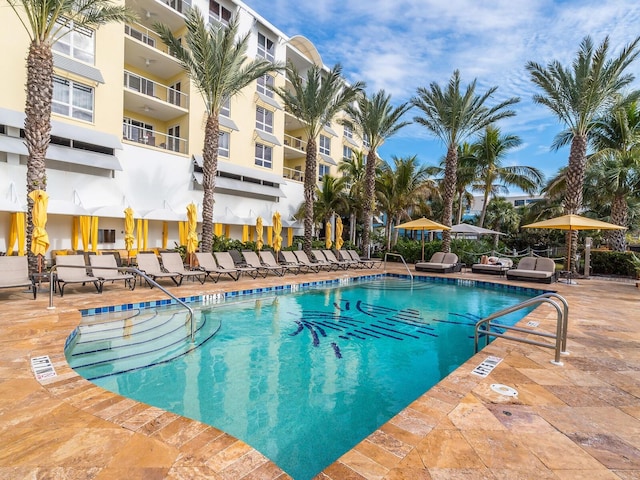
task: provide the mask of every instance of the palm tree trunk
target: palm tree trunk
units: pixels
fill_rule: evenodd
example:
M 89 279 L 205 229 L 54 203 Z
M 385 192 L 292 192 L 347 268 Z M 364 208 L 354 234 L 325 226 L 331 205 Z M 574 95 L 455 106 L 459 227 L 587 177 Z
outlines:
M 351 242 L 355 244 L 356 242 L 356 217 L 355 213 L 350 213 L 349 218 L 350 235 L 349 238 Z
M 489 186 L 485 188 L 483 199 L 483 205 L 479 222 L 479 227 L 484 227 L 484 223 L 489 200 L 490 184 Z
M 443 211 L 442 224 L 450 227 L 452 224 L 453 202 L 456 190 L 457 176 L 457 164 L 458 158 L 456 145 L 449 145 L 447 153 L 443 190 L 444 188 L 443 199 Z M 449 230 L 443 231 L 443 238 L 442 251 L 449 252 L 451 244 L 451 236 Z
M 211 252 L 213 244 L 213 216 L 214 200 L 215 180 L 217 173 L 217 169 L 219 138 L 219 124 L 218 115 L 213 112 L 207 117 L 205 129 L 205 137 L 203 151 L 203 211 L 202 234 L 201 251 L 206 252 Z
M 587 135 L 574 135 L 572 140 L 566 177 L 566 193 L 564 201 L 564 214 L 578 214 L 582 206 L 583 196 L 583 190 L 586 165 Z M 567 236 L 567 248 L 569 252 L 577 252 L 578 232 L 573 230 L 572 234 Z M 572 273 L 576 273 L 575 262 L 571 262 L 570 266 Z M 564 268 L 567 269 L 567 264 Z
M 459 190 L 458 195 L 458 209 L 457 213 L 456 224 L 460 224 L 462 220 L 463 204 L 463 192 Z
M 27 72 L 25 112 L 26 116 L 24 128 L 25 136 L 25 142 L 28 151 L 26 180 L 27 194 L 35 190 L 46 190 L 46 165 L 45 161 L 47 149 L 50 141 L 51 124 L 50 120 L 53 89 L 53 56 L 49 43 L 33 41 L 30 45 L 27 61 Z M 33 230 L 33 201 L 27 196 L 28 206 L 26 240 L 30 271 L 37 271 L 37 257 L 31 253 L 31 246 Z
M 363 207 L 363 215 L 364 227 L 362 241 L 362 248 L 364 257 L 369 259 L 370 253 L 370 231 L 372 220 L 372 216 L 374 208 L 375 196 L 375 172 L 376 160 L 377 160 L 375 151 L 373 149 L 368 152 L 367 156 L 365 172 L 365 199 Z
M 317 172 L 317 162 L 316 158 L 317 150 L 316 140 L 313 138 L 308 138 L 305 167 L 304 190 L 305 208 L 303 248 L 307 255 L 311 255 L 313 229 L 314 206 Z
M 613 200 L 611 206 L 611 219 L 612 223 L 622 226 L 627 226 L 628 218 L 628 207 L 626 199 L 624 195 L 616 195 Z M 625 230 L 612 230 L 608 232 L 609 239 L 609 243 L 613 251 L 622 252 L 626 252 L 626 247 Z

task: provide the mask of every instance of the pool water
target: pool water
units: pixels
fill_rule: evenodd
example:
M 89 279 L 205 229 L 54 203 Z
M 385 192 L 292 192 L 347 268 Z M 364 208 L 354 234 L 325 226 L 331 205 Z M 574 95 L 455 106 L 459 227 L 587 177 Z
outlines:
M 196 348 L 187 353 L 173 345 L 161 353 L 145 353 L 144 369 L 135 355 L 123 354 L 127 343 L 137 344 L 137 350 L 144 350 L 143 345 L 160 343 L 159 338 L 171 338 L 175 330 L 185 331 L 182 312 L 171 306 L 166 311 L 138 312 L 138 317 L 117 322 L 106 334 L 98 332 L 80 333 L 67 351 L 69 362 L 80 374 L 108 390 L 214 426 L 242 440 L 264 454 L 296 480 L 311 479 L 473 355 L 474 322 L 502 308 L 519 303 L 531 295 L 479 288 L 387 278 L 367 283 L 359 282 L 343 287 L 325 287 L 284 294 L 261 295 L 200 307 Z M 506 324 L 514 324 L 529 312 L 524 310 L 501 319 Z M 110 362 L 100 361 L 111 352 L 120 351 Z

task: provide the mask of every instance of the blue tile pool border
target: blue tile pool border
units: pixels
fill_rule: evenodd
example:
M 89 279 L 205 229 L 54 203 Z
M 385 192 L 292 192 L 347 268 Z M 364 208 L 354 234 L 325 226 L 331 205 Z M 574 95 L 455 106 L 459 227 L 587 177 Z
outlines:
M 411 279 L 410 275 L 390 273 L 381 273 L 379 274 L 365 275 L 357 277 L 349 277 L 264 287 L 226 292 L 178 297 L 182 302 L 187 303 L 218 301 L 225 299 L 258 294 L 277 292 L 291 292 L 309 288 L 346 285 L 357 282 L 376 280 L 387 278 Z M 436 277 L 419 275 L 413 277 L 414 281 L 485 288 L 534 296 L 553 291 L 548 289 L 538 289 L 527 287 L 454 277 Z M 173 299 L 159 299 L 159 300 L 130 303 L 120 305 L 104 306 L 79 310 L 82 317 L 94 316 L 100 314 L 158 307 L 179 304 Z

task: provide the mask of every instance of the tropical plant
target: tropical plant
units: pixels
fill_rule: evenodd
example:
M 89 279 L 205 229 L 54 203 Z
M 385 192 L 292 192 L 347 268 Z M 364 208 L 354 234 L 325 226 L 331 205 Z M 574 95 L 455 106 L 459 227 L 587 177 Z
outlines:
M 349 187 L 348 198 L 348 208 L 350 231 L 349 237 L 351 242 L 356 242 L 356 219 L 361 218 L 362 206 L 364 204 L 365 188 L 364 180 L 366 167 L 365 162 L 365 154 L 360 150 L 354 152 L 350 158 L 343 158 L 343 161 L 339 164 L 338 169 L 344 179 L 345 185 Z
M 611 222 L 621 226 L 629 226 L 629 214 L 628 199 L 640 195 L 640 107 L 635 100 L 629 102 L 623 99 L 621 103 L 597 121 L 592 133 L 591 140 L 595 153 L 589 158 L 586 174 L 586 183 L 591 185 L 600 192 L 600 197 L 605 196 L 611 208 Z M 626 250 L 625 232 L 621 230 L 613 230 L 608 233 L 609 243 L 613 250 L 622 252 Z
M 344 188 L 345 181 L 343 177 L 337 178 L 326 175 L 322 179 L 321 185 L 316 190 L 316 199 L 314 207 L 314 215 L 325 224 L 335 213 L 341 214 L 345 213 L 347 209 L 348 201 Z
M 232 18 L 227 26 L 214 22 L 208 25 L 197 7 L 187 10 L 185 21 L 186 35 L 175 37 L 169 26 L 158 23 L 154 24 L 154 29 L 176 58 L 194 83 L 204 102 L 206 117 L 203 153 L 203 196 L 202 251 L 211 251 L 213 243 L 213 216 L 215 179 L 217 172 L 219 137 L 219 113 L 225 102 L 257 79 L 269 73 L 279 70 L 280 66 L 262 58 L 248 59 L 246 54 L 250 32 L 238 37 L 238 18 Z
M 443 212 L 442 223 L 448 226 L 452 225 L 453 202 L 457 186 L 458 148 L 461 143 L 487 126 L 501 119 L 515 115 L 508 107 L 518 102 L 519 98 L 509 98 L 489 108 L 486 104 L 498 88 L 494 86 L 482 95 L 476 94 L 476 80 L 472 81 L 462 94 L 460 72 L 455 70 L 446 88 L 442 89 L 436 82 L 431 83 L 429 88 L 419 87 L 416 95 L 411 102 L 422 112 L 422 116 L 413 117 L 415 122 L 425 127 L 433 135 L 445 144 L 447 149 L 443 187 Z M 444 231 L 442 245 L 443 251 L 449 251 L 451 243 L 450 231 Z
M 543 92 L 533 96 L 534 102 L 546 106 L 567 127 L 566 131 L 557 136 L 552 146 L 556 149 L 571 143 L 566 179 L 566 194 L 564 200 L 564 213 L 569 214 L 579 213 L 583 203 L 583 188 L 587 157 L 588 135 L 595 126 L 594 120 L 610 108 L 616 100 L 620 91 L 634 80 L 634 75 L 625 72 L 640 52 L 637 48 L 640 41 L 640 36 L 625 46 L 615 58 L 609 58 L 609 38 L 605 37 L 602 43 L 595 49 L 591 38 L 587 36 L 582 41 L 575 57 L 570 67 L 566 67 L 556 60 L 552 61 L 545 67 L 535 62 L 528 62 L 526 66 L 532 82 Z M 577 231 L 568 237 L 568 248 L 577 246 Z
M 361 81 L 349 86 L 342 77 L 342 68 L 338 63 L 328 72 L 323 71 L 321 66 L 313 65 L 306 71 L 306 78 L 303 78 L 293 64 L 288 64 L 286 71 L 287 78 L 291 84 L 288 88 L 274 88 L 284 104 L 286 111 L 302 121 L 304 132 L 307 138 L 307 144 L 305 164 L 304 187 L 305 210 L 304 221 L 304 236 L 303 249 L 310 255 L 314 217 L 314 195 L 316 191 L 317 165 L 317 138 L 325 124 L 330 124 L 337 114 L 351 104 L 362 91 L 365 86 Z
M 26 62 L 27 69 L 24 138 L 28 153 L 26 180 L 28 194 L 34 190 L 46 190 L 46 153 L 51 137 L 51 119 L 53 88 L 53 46 L 64 37 L 71 34 L 76 29 L 90 28 L 95 29 L 108 23 L 131 21 L 135 20 L 135 15 L 124 7 L 107 0 L 7 0 L 29 36 L 29 47 Z M 27 246 L 30 268 L 34 270 L 37 264 L 36 257 L 31 254 L 31 245 L 33 229 L 33 202 L 27 194 L 28 213 L 27 218 Z
M 514 186 L 528 194 L 536 193 L 542 184 L 543 176 L 540 170 L 529 166 L 503 165 L 504 158 L 509 151 L 521 145 L 521 139 L 515 135 L 502 135 L 499 128 L 489 125 L 485 129 L 482 135 L 471 146 L 471 150 L 475 163 L 476 172 L 475 176 L 476 182 L 473 186 L 473 190 L 481 192 L 483 196 L 483 204 L 478 225 L 483 228 L 490 196 L 509 193 L 508 186 Z
M 391 104 L 391 96 L 386 94 L 385 90 L 381 90 L 369 97 L 365 94 L 358 97 L 357 105 L 349 105 L 345 110 L 349 118 L 348 123 L 355 127 L 357 133 L 368 148 L 365 175 L 365 194 L 363 206 L 363 215 L 364 231 L 361 245 L 365 258 L 369 257 L 372 215 L 375 209 L 375 193 L 376 165 L 378 161 L 378 150 L 383 143 L 401 129 L 410 123 L 402 120 L 402 116 L 411 108 L 411 104 L 404 103 L 394 108 Z

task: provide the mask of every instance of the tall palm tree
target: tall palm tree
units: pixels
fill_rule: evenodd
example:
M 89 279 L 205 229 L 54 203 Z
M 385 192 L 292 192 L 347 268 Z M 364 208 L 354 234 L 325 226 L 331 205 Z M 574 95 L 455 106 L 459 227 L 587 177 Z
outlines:
M 596 122 L 591 139 L 595 152 L 589 159 L 586 174 L 586 181 L 595 187 L 600 196 L 607 196 L 611 206 L 611 222 L 623 226 L 628 226 L 628 198 L 640 195 L 640 106 L 636 100 L 629 102 L 623 99 L 621 103 Z M 625 231 L 621 230 L 615 230 L 608 233 L 610 243 L 613 250 L 618 251 L 626 251 Z
M 414 117 L 414 121 L 423 126 L 433 135 L 443 142 L 447 149 L 443 187 L 443 198 L 444 208 L 442 220 L 443 225 L 452 226 L 453 200 L 456 192 L 458 161 L 458 148 L 461 143 L 487 126 L 503 118 L 514 116 L 515 112 L 508 107 L 518 102 L 520 98 L 509 98 L 489 108 L 486 104 L 498 88 L 494 86 L 482 95 L 476 94 L 476 79 L 467 86 L 465 93 L 461 93 L 461 85 L 460 72 L 455 70 L 447 86 L 444 90 L 435 82 L 431 83 L 429 88 L 419 87 L 417 91 L 417 96 L 412 99 L 412 103 L 421 110 L 423 115 Z M 443 231 L 442 251 L 450 251 L 451 236 L 449 231 Z
M 205 105 L 206 119 L 203 153 L 203 217 L 201 250 L 211 252 L 213 241 L 213 215 L 215 180 L 217 169 L 219 138 L 219 116 L 221 108 L 225 102 L 257 79 L 269 73 L 279 70 L 280 66 L 264 59 L 247 59 L 246 54 L 250 32 L 238 37 L 238 19 L 233 17 L 227 26 L 213 23 L 207 26 L 201 13 L 196 6 L 187 11 L 185 22 L 187 34 L 177 38 L 168 26 L 156 22 L 154 29 L 176 58 L 194 83 L 201 95 Z M 184 38 L 185 47 L 180 38 Z
M 509 166 L 503 165 L 504 158 L 509 151 L 521 145 L 521 139 L 515 135 L 502 135 L 499 128 L 489 125 L 481 136 L 471 147 L 475 160 L 477 182 L 474 186 L 474 190 L 483 192 L 483 205 L 478 225 L 483 228 L 490 195 L 494 196 L 503 193 L 508 193 L 508 186 L 514 186 L 529 194 L 537 193 L 543 181 L 543 175 L 540 170 L 529 166 Z
M 349 185 L 348 204 L 350 231 L 350 241 L 356 243 L 356 219 L 361 217 L 363 201 L 365 194 L 365 187 L 364 183 L 366 166 L 364 153 L 360 150 L 353 152 L 352 158 L 346 158 L 339 164 L 338 169 L 345 181 L 345 185 Z
M 24 133 L 28 153 L 26 178 L 27 194 L 34 190 L 46 190 L 46 169 L 45 158 L 51 135 L 51 110 L 53 90 L 53 45 L 76 28 L 88 28 L 95 29 L 102 25 L 113 22 L 132 21 L 135 17 L 129 10 L 108 0 L 7 0 L 18 17 L 29 37 L 29 47 L 27 57 L 27 72 Z M 31 268 L 35 269 L 37 260 L 31 253 L 31 244 L 33 229 L 33 201 L 27 196 L 28 209 L 27 222 L 27 248 Z
M 305 213 L 304 218 L 304 236 L 303 249 L 310 255 L 312 238 L 313 224 L 314 195 L 316 190 L 317 166 L 317 138 L 325 124 L 331 123 L 335 116 L 353 102 L 362 91 L 365 85 L 361 81 L 349 86 L 342 77 L 342 68 L 338 63 L 328 72 L 323 71 L 322 67 L 317 65 L 311 66 L 306 73 L 306 78 L 303 78 L 293 64 L 288 64 L 286 72 L 287 78 L 291 84 L 291 88 L 274 88 L 275 92 L 279 95 L 283 102 L 287 111 L 304 123 L 303 129 L 307 139 L 304 182 Z
M 556 148 L 571 143 L 566 180 L 567 190 L 564 201 L 564 210 L 566 214 L 579 213 L 583 203 L 583 188 L 587 156 L 588 136 L 595 125 L 594 120 L 613 105 L 620 91 L 634 80 L 634 75 L 625 71 L 640 53 L 637 47 L 640 41 L 640 36 L 625 46 L 615 58 L 609 58 L 609 39 L 607 36 L 596 50 L 591 39 L 588 35 L 582 41 L 571 66 L 566 67 L 556 60 L 549 63 L 545 67 L 535 62 L 528 62 L 526 66 L 532 81 L 542 92 L 533 96 L 535 102 L 545 106 L 554 113 L 567 128 L 568 134 L 556 139 L 553 146 Z M 566 240 L 572 243 L 571 247 L 577 246 L 577 231 Z
M 348 123 L 352 124 L 362 140 L 368 142 L 368 148 L 365 178 L 365 197 L 363 207 L 363 220 L 364 226 L 362 248 L 365 257 L 369 257 L 370 243 L 370 227 L 375 204 L 375 170 L 378 159 L 377 149 L 389 138 L 411 122 L 402 121 L 402 117 L 411 107 L 411 103 L 404 103 L 394 108 L 391 104 L 391 96 L 386 94 L 385 90 L 380 90 L 371 96 L 363 95 L 358 98 L 357 105 L 351 105 L 345 110 L 349 118 Z
M 314 207 L 315 218 L 325 223 L 336 213 L 341 214 L 345 213 L 347 209 L 348 201 L 344 186 L 345 182 L 344 178 L 337 178 L 326 175 L 322 178 L 321 186 L 316 188 L 316 199 Z

